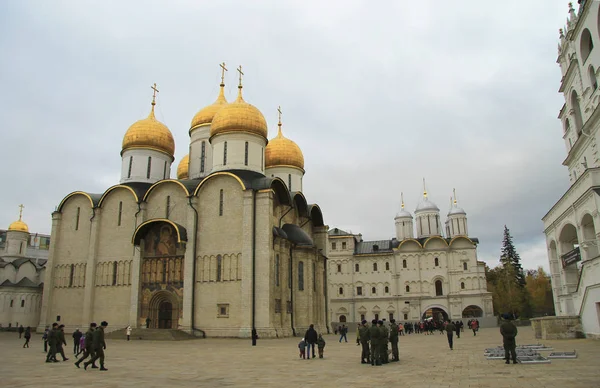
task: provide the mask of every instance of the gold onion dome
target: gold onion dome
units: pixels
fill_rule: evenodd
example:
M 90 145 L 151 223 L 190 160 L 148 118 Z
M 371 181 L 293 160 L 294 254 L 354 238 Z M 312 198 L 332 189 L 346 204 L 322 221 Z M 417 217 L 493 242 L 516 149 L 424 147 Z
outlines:
M 240 77 L 240 83 L 238 87 L 238 96 L 235 101 L 218 110 L 213 119 L 210 130 L 210 136 L 230 132 L 245 132 L 255 134 L 267 138 L 268 134 L 268 130 L 266 120 L 260 111 L 254 106 L 244 101 L 242 95 L 241 74 Z M 238 69 L 242 75 L 241 69 Z
M 155 96 L 153 96 L 151 111 L 147 118 L 137 121 L 129 127 L 123 139 L 121 155 L 125 150 L 133 148 L 148 148 L 158 150 L 173 156 L 175 149 L 175 143 L 171 132 L 168 127 L 156 119 L 154 114 Z
M 181 160 L 178 166 L 177 171 L 177 179 L 182 179 L 180 180 L 188 179 L 189 161 L 189 154 L 186 154 Z
M 10 231 L 29 232 L 28 225 L 22 221 L 22 210 L 24 206 L 20 204 L 20 210 L 19 219 L 16 221 L 10 224 L 8 230 Z
M 195 128 L 203 125 L 210 124 L 218 111 L 228 104 L 224 94 L 224 83 L 220 83 L 220 91 L 216 101 L 214 103 L 203 108 L 193 117 L 190 128 L 190 131 Z
M 265 149 L 265 165 L 267 168 L 277 166 L 292 166 L 304 170 L 304 159 L 302 151 L 295 142 L 283 136 L 281 128 L 281 122 L 279 122 L 277 127 L 279 127 L 277 136 L 269 142 Z

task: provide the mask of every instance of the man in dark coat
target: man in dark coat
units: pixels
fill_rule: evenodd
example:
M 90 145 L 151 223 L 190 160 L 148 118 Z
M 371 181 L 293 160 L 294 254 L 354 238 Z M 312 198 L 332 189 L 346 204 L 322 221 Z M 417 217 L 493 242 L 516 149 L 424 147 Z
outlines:
M 18 329 L 19 337 L 20 340 L 22 337 L 23 332 L 24 334 L 24 329 L 23 325 L 20 325 Z
M 367 321 L 363 320 L 360 325 L 358 330 L 359 332 L 359 337 L 362 348 L 361 357 L 361 364 L 365 364 L 370 362 L 369 347 L 369 329 L 367 326 Z
M 312 348 L 312 358 L 315 358 L 315 346 L 317 342 L 318 338 L 318 335 L 312 323 L 309 328 L 306 332 L 304 337 L 307 344 L 307 359 L 311 359 L 310 354 L 311 346 Z
M 84 369 L 87 369 L 87 366 L 94 363 L 98 358 L 100 361 L 100 370 L 105 371 L 108 369 L 104 367 L 104 351 L 106 348 L 106 344 L 104 338 L 104 331 L 108 324 L 106 321 L 102 321 L 100 327 L 93 332 L 92 340 L 94 355 L 91 360 L 84 363 Z
M 451 350 L 453 350 L 453 335 L 454 333 L 457 329 L 455 325 L 452 321 L 448 320 L 445 328 L 447 335 L 448 343 Z
M 53 322 L 52 328 L 48 333 L 47 342 L 49 346 L 49 350 L 47 354 L 46 362 L 57 362 L 56 357 L 58 337 L 58 324 Z
M 518 333 L 517 327 L 512 323 L 512 314 L 503 314 L 504 321 L 500 327 L 500 332 L 503 337 L 503 346 L 505 350 L 505 363 L 510 365 L 510 360 L 509 356 L 512 358 L 513 364 L 517 364 L 516 347 L 516 337 Z
M 378 325 L 378 321 L 373 318 L 371 327 L 369 329 L 369 336 L 371 344 L 371 366 L 381 366 L 380 352 L 381 342 L 380 343 L 381 331 Z
M 58 339 L 57 343 L 56 348 L 57 353 L 60 353 L 63 359 L 63 361 L 68 361 L 68 358 L 66 358 L 63 347 L 63 345 L 67 345 L 64 333 L 64 329 L 65 325 L 61 324 L 57 333 L 58 335 Z
M 389 342 L 391 343 L 392 351 L 392 362 L 398 362 L 399 360 L 398 342 L 399 330 L 398 326 L 395 322 L 395 319 L 391 319 L 390 321 L 389 336 Z
M 97 323 L 91 323 L 89 328 L 85 335 L 83 355 L 75 364 L 76 368 L 80 368 L 80 363 L 89 356 L 92 359 L 94 355 L 93 348 L 93 334 L 96 329 Z M 92 368 L 99 368 L 93 362 L 92 364 Z
M 78 354 L 80 349 L 79 350 L 80 344 L 80 340 L 83 335 L 83 333 L 77 328 L 75 332 L 72 335 L 74 343 L 74 346 L 73 351 L 76 356 Z

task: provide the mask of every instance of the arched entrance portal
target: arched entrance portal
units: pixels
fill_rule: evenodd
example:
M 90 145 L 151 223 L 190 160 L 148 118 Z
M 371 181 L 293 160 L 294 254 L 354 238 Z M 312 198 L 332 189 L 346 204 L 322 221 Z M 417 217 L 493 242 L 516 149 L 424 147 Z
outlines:
M 437 307 L 432 307 L 430 308 L 429 308 L 423 313 L 422 318 L 424 320 L 431 318 L 436 321 L 440 321 L 448 319 L 448 315 L 446 311 L 441 308 Z
M 172 313 L 173 313 L 172 305 L 169 301 L 164 301 L 159 305 L 158 318 L 158 328 L 165 329 L 171 329 L 172 327 L 173 317 Z
M 483 310 L 479 307 L 475 305 L 470 305 L 465 308 L 462 313 L 462 317 L 465 318 L 476 318 L 483 317 Z
M 178 301 L 178 295 L 173 292 L 164 290 L 156 292 L 151 297 L 148 308 L 148 318 L 150 318 L 150 323 L 149 328 L 168 329 L 175 329 L 178 327 L 180 307 Z
M 345 323 L 346 321 L 347 320 L 345 315 L 340 315 L 339 318 L 339 322 L 341 323 Z

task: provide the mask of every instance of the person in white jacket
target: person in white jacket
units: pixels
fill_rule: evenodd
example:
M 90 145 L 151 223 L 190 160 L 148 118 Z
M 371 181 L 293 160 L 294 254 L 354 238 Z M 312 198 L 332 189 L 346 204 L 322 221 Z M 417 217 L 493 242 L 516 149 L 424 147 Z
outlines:
M 127 341 L 131 340 L 130 339 L 130 337 L 132 330 L 131 326 L 128 326 L 126 329 Z

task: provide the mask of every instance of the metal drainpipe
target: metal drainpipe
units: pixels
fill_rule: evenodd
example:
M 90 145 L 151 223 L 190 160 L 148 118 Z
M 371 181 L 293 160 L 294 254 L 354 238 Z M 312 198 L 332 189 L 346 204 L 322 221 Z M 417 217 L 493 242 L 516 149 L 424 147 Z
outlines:
M 192 292 L 192 313 L 190 323 L 191 321 L 192 334 L 194 334 L 194 331 L 201 331 L 203 338 L 206 338 L 206 334 L 203 330 L 195 328 L 195 303 L 196 269 L 197 243 L 198 220 L 199 218 L 197 209 L 193 206 L 192 201 L 192 196 L 188 197 L 189 202 L 189 206 L 193 209 L 194 213 L 194 236 L 191 237 L 194 239 L 193 256 L 193 262 L 192 285 L 191 284 Z
M 255 323 L 255 319 L 256 313 L 255 309 L 256 307 L 256 191 L 253 190 L 253 224 L 252 247 L 252 335 L 251 333 L 252 341 L 252 346 L 256 346 L 257 334 Z
M 293 278 L 294 278 L 293 273 L 293 256 L 292 254 L 293 250 L 293 246 L 290 242 L 289 256 L 290 254 L 290 266 L 289 270 L 290 274 L 289 278 L 290 278 L 290 299 L 291 309 L 290 311 L 291 327 L 294 338 L 296 335 L 296 331 L 294 325 L 294 308 L 293 297 L 294 293 Z
M 327 267 L 327 257 L 323 255 L 324 267 L 324 286 L 325 308 L 325 321 L 327 330 L 327 334 L 330 334 L 328 316 L 328 288 Z

